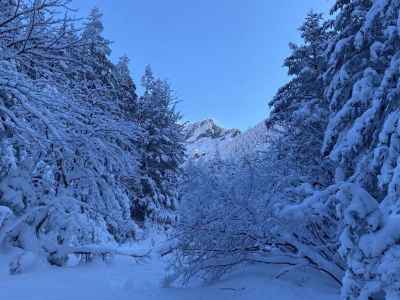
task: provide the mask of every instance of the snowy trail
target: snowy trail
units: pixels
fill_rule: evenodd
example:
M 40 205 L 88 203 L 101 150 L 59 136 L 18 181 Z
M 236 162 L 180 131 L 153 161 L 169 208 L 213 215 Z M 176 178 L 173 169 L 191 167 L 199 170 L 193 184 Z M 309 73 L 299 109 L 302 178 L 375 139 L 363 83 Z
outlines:
M 337 287 L 327 279 L 320 275 L 309 272 L 297 272 L 280 279 L 272 279 L 279 270 L 272 268 L 268 269 L 264 266 L 252 267 L 232 274 L 225 279 L 214 285 L 203 287 L 181 288 L 162 288 L 162 282 L 164 275 L 164 265 L 159 259 L 155 258 L 148 262 L 139 264 L 127 258 L 118 258 L 111 264 L 98 263 L 70 268 L 43 268 L 15 276 L 8 275 L 4 261 L 0 265 L 0 300 L 86 300 L 90 299 L 103 300 L 128 300 L 138 299 L 161 300 L 191 300 L 242 299 L 317 300 L 335 300 L 339 299 Z

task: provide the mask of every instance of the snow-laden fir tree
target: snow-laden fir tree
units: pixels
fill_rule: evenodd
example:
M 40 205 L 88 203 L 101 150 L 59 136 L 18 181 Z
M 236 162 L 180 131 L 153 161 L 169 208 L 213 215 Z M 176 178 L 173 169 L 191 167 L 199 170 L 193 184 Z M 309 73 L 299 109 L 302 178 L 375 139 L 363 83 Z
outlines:
M 102 21 L 102 14 L 98 8 L 94 8 L 90 13 L 81 35 L 83 46 L 79 55 L 85 67 L 82 74 L 79 74 L 83 77 L 79 79 L 80 84 L 84 84 L 88 92 L 89 100 L 94 101 L 99 105 L 107 105 L 104 100 L 99 103 L 94 98 L 109 98 L 106 100 L 111 101 L 111 97 L 115 97 L 114 79 L 112 75 L 113 66 L 109 58 L 111 51 L 111 42 L 103 37 L 103 33 L 104 27 Z
M 378 0 L 374 1 L 350 0 L 336 1 L 333 11 L 336 15 L 334 22 L 335 35 L 328 49 L 328 71 L 324 74 L 326 86 L 325 94 L 330 106 L 331 113 L 323 144 L 323 153 L 336 162 L 336 189 L 332 194 L 339 205 L 339 209 L 345 227 L 341 237 L 341 251 L 347 261 L 347 269 L 342 292 L 344 299 L 400 299 L 400 287 L 399 264 L 400 250 L 397 244 L 400 239 L 399 230 L 399 128 L 399 96 L 400 36 L 399 22 L 400 0 Z
M 331 35 L 327 24 L 323 19 L 321 14 L 311 12 L 307 16 L 303 24 L 299 29 L 303 41 L 303 45 L 289 44 L 292 54 L 285 59 L 284 65 L 288 70 L 288 75 L 293 78 L 279 90 L 270 104 L 272 109 L 266 124 L 276 129 L 272 146 L 276 148 L 277 155 L 276 159 L 282 163 L 289 172 L 282 180 L 299 184 L 306 182 L 318 187 L 327 186 L 331 180 L 331 166 L 320 156 L 320 151 L 328 113 L 328 107 L 323 95 L 324 88 L 321 74 L 323 73 L 326 67 L 326 60 L 324 54 L 328 40 Z
M 129 68 L 129 60 L 128 56 L 124 55 L 119 60 L 114 69 L 114 77 L 118 87 L 118 99 L 121 108 L 127 116 L 131 118 L 135 118 L 137 110 L 138 110 L 137 103 L 136 87 L 131 76 Z
M 280 89 L 270 104 L 272 110 L 267 123 L 272 129 L 269 145 L 267 153 L 271 161 L 269 169 L 264 172 L 274 173 L 273 177 L 275 182 L 270 192 L 274 195 L 276 217 L 278 221 L 277 226 L 276 238 L 279 244 L 285 244 L 297 255 L 306 257 L 312 261 L 311 265 L 327 272 L 339 282 L 344 268 L 343 260 L 337 255 L 337 232 L 338 224 L 335 210 L 327 209 L 326 215 L 317 209 L 311 209 L 307 206 L 311 201 L 307 198 L 332 184 L 333 176 L 333 168 L 331 162 L 321 155 L 321 147 L 329 111 L 328 105 L 324 95 L 324 85 L 322 75 L 325 71 L 327 63 L 325 52 L 328 43 L 332 35 L 328 22 L 324 21 L 321 14 L 310 12 L 299 29 L 303 41 L 301 45 L 289 44 L 292 52 L 283 65 L 288 68 L 288 75 L 292 76 L 291 80 Z
M 141 174 L 139 195 L 135 208 L 136 212 L 134 218 L 142 222 L 146 216 L 150 216 L 157 221 L 170 223 L 173 222 L 173 217 L 170 213 L 176 209 L 177 203 L 176 187 L 179 170 L 184 158 L 183 127 L 179 122 L 181 118 L 180 114 L 175 110 L 176 101 L 169 85 L 166 81 L 155 78 L 150 67 L 148 65 L 142 78 L 142 84 L 144 91 L 143 96 L 139 98 L 137 117 L 140 126 L 143 131 L 142 139 L 140 141 L 140 170 Z

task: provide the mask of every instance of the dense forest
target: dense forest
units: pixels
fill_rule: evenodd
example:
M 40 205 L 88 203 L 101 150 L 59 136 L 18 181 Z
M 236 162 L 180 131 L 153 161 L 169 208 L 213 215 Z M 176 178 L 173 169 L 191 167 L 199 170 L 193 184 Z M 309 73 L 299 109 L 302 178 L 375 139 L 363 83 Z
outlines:
M 175 110 L 174 94 L 167 82 L 156 78 L 148 66 L 142 78 L 143 94 L 139 96 L 128 69 L 129 58 L 123 56 L 116 65 L 110 61 L 110 42 L 102 36 L 103 27 L 100 10 L 94 9 L 81 27 L 81 22 L 68 16 L 68 1 L 61 0 L 39 1 L 23 1 L 3 0 L 1 4 L 0 42 L 1 46 L 1 116 L 0 225 L 0 241 L 48 256 L 49 262 L 62 265 L 70 253 L 79 252 L 79 246 L 112 242 L 118 243 L 137 238 L 146 219 L 168 224 L 174 221 L 173 211 L 176 207 L 176 196 L 174 187 L 184 155 L 182 125 L 178 124 L 180 116 Z
M 400 299 L 400 32 L 400 0 L 336 0 L 329 17 L 310 11 L 299 30 L 303 42 L 289 45 L 291 54 L 283 62 L 290 78 L 266 107 L 266 121 L 244 135 L 234 131 L 226 132 L 207 122 L 197 127 L 183 123 L 176 106 L 176 97 L 168 82 L 157 78 L 148 66 L 144 72 L 139 93 L 129 71 L 129 57 L 123 56 L 116 64 L 110 60 L 111 44 L 103 35 L 102 13 L 95 8 L 85 20 L 74 19 L 67 0 L 0 0 L 0 247 L 22 250 L 9 264 L 9 271 L 14 274 L 23 272 L 26 254 L 44 258 L 50 264 L 63 268 L 74 255 L 84 264 L 97 256 L 136 255 L 119 251 L 121 246 L 145 239 L 151 227 L 168 235 L 160 255 L 169 258 L 168 284 L 188 284 L 199 279 L 213 283 L 235 269 L 249 265 L 286 265 L 285 273 L 300 268 L 313 270 L 326 276 L 340 288 L 342 299 Z M 205 126 L 211 126 L 196 136 L 224 140 L 225 144 L 210 155 L 184 153 L 189 141 L 194 142 L 192 134 Z M 225 141 L 228 135 L 235 143 Z

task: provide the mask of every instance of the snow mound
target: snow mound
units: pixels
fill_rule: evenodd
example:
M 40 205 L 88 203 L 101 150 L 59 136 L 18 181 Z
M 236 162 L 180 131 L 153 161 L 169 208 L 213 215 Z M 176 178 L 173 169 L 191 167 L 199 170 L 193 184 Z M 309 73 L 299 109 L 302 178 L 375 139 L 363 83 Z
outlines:
M 300 300 L 335 300 L 339 299 L 338 287 L 333 285 L 330 281 L 310 271 L 292 271 L 276 279 L 277 274 L 283 274 L 282 269 L 271 266 L 260 265 L 249 267 L 233 273 L 221 281 L 213 285 L 181 288 L 162 288 L 163 272 L 165 264 L 156 254 L 150 262 L 138 264 L 130 258 L 120 257 L 110 264 L 96 263 L 70 268 L 49 268 L 14 276 L 4 274 L 3 262 L 0 263 L 0 299 L 15 300 L 85 300 L 89 299 L 104 300 L 116 299 L 121 300 L 141 299 L 148 300 L 197 300 L 205 299 L 209 300 L 232 299 L 255 300 L 259 299 Z

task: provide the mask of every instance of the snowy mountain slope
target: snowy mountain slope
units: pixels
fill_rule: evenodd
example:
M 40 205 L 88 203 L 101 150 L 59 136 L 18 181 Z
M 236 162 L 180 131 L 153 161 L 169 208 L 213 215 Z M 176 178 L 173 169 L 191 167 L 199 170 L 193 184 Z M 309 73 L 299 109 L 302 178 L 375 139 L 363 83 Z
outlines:
M 218 155 L 222 158 L 228 158 L 234 156 L 240 156 L 248 152 L 260 150 L 266 145 L 269 133 L 263 121 L 251 128 L 243 132 L 237 129 L 225 129 L 217 125 L 213 119 L 207 119 L 206 120 L 194 123 L 190 123 L 186 125 L 185 130 L 186 146 L 188 157 L 195 159 L 211 159 Z

